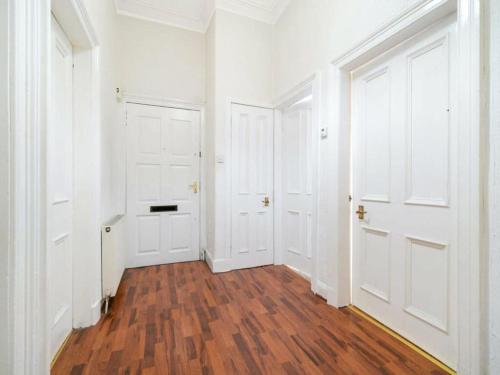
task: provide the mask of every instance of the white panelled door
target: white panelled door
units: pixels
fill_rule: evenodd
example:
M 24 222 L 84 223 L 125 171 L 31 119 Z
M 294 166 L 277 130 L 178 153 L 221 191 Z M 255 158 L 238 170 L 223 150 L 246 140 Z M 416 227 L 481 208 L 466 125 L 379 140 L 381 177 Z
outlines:
M 353 214 L 353 304 L 382 322 L 453 368 L 457 365 L 457 173 L 457 131 L 455 111 L 455 25 L 448 21 L 419 36 L 382 58 L 361 69 L 353 75 L 353 104 L 352 108 L 353 128 L 353 210 L 367 212 Z
M 231 222 L 231 254 L 234 269 L 255 267 L 272 264 L 274 260 L 273 190 L 274 183 L 273 174 L 273 153 L 274 115 L 272 109 L 232 104 L 232 139 L 231 143 L 232 153 L 231 163 L 232 167 L 231 200 L 232 217 Z
M 72 92 L 73 68 L 72 47 L 68 39 L 53 17 L 52 22 L 51 55 L 50 107 L 47 134 L 47 206 L 48 294 L 50 341 L 50 356 L 53 358 L 71 331 L 73 326 L 72 259 L 72 227 L 73 205 L 73 174 L 72 161 L 73 149 L 72 118 Z
M 199 111 L 133 104 L 127 104 L 127 132 L 128 136 L 127 155 L 127 208 L 128 244 L 128 267 L 135 267 L 199 260 L 199 213 L 200 117 Z
M 283 181 L 283 198 L 282 229 L 284 249 L 284 263 L 294 268 L 305 276 L 310 278 L 312 270 L 312 211 L 313 207 L 312 180 L 312 116 L 311 101 L 293 107 L 283 113 L 282 129 L 283 139 L 282 151 Z

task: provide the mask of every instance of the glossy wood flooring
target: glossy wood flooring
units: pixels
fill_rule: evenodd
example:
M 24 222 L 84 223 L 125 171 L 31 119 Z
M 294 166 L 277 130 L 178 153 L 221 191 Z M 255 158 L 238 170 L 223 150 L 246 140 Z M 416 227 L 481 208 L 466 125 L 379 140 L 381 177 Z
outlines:
M 213 275 L 203 262 L 186 263 L 127 270 L 110 314 L 95 327 L 75 332 L 53 368 L 53 374 L 253 374 L 399 374 L 445 374 L 439 368 L 372 324 L 346 309 L 336 310 L 310 292 L 307 282 L 283 266 L 272 266 Z

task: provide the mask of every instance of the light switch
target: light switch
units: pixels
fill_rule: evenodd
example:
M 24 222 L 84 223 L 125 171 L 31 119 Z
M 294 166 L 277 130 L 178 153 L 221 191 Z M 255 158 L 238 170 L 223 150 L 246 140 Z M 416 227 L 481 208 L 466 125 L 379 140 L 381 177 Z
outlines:
M 322 129 L 321 127 L 321 138 L 324 139 L 328 137 L 328 129 L 327 127 L 323 127 Z

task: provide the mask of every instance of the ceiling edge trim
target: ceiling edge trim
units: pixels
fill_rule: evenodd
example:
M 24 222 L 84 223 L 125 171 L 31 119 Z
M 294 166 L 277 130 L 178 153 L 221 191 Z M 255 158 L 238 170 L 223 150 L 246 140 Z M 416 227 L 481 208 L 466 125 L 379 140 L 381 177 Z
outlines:
M 151 17 L 137 14 L 132 12 L 124 11 L 126 10 L 116 9 L 118 15 L 119 15 L 128 17 L 144 21 L 146 21 L 178 28 L 194 32 L 202 33 L 206 33 L 206 27 L 205 23 L 200 22 L 199 26 L 192 26 L 182 23 L 174 21 L 170 21 L 164 18 L 165 17 L 159 18 Z M 198 22 L 193 20 L 193 24 Z
M 257 21 L 271 25 L 277 24 L 281 16 L 290 4 L 290 0 L 278 0 L 275 5 L 272 11 L 243 2 L 236 2 L 233 0 L 214 0 L 215 4 L 212 4 L 206 12 L 205 19 L 198 21 L 198 20 L 186 18 L 188 22 L 179 21 L 175 16 L 170 16 L 166 15 L 157 17 L 137 14 L 136 12 L 125 10 L 119 4 L 120 0 L 114 0 L 116 14 L 140 20 L 169 26 L 200 33 L 206 33 L 214 16 L 217 9 L 218 9 Z
M 273 25 L 277 23 L 285 11 L 289 6 L 291 0 L 281 0 L 283 1 L 278 1 L 274 9 L 273 10 Z

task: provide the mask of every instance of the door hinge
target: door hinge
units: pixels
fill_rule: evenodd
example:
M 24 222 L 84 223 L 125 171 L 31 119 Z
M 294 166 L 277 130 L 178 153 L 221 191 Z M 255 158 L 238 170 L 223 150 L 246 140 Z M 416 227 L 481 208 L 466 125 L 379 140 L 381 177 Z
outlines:
M 352 195 L 349 195 L 348 198 L 349 202 L 352 202 Z
M 199 155 L 200 159 L 202 156 L 202 152 L 200 150 Z

